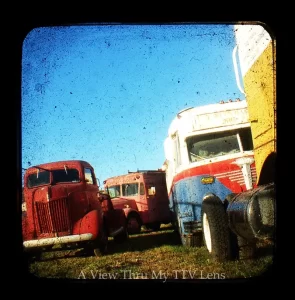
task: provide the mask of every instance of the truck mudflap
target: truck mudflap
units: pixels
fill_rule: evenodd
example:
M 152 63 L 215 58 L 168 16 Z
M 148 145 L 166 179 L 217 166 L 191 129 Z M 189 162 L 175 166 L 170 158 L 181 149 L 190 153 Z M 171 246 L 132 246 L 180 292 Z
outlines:
M 237 194 L 230 200 L 227 209 L 230 229 L 237 235 L 248 240 L 259 239 L 272 239 L 274 235 L 275 221 L 275 187 L 274 183 L 260 186 L 251 190 Z
M 25 241 L 24 240 L 23 245 L 25 249 L 36 248 L 42 248 L 42 247 L 58 245 L 63 244 L 74 243 L 79 242 L 92 240 L 93 238 L 93 234 L 89 233 L 85 233 L 85 234 L 66 236 L 49 238 L 45 238 L 37 240 L 31 240 Z

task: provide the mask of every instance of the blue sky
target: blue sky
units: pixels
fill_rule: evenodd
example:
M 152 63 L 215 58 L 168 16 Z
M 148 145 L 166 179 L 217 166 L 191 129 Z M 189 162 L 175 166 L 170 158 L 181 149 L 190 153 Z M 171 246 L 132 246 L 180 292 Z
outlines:
M 171 121 L 180 110 L 190 107 L 203 105 L 236 98 L 244 99 L 236 84 L 232 59 L 232 52 L 235 45 L 232 25 L 177 24 L 173 25 L 88 25 L 36 28 L 29 32 L 23 43 L 22 56 L 22 95 L 21 104 L 22 168 L 51 161 L 74 159 L 86 160 L 94 167 L 96 176 L 101 182 L 107 178 L 139 169 L 159 169 L 165 160 L 163 144 Z

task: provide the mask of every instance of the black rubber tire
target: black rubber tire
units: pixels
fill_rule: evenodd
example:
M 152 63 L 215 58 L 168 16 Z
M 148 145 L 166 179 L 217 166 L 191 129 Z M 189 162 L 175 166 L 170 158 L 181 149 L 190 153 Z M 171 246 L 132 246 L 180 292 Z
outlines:
M 220 199 L 215 196 L 211 196 L 204 200 L 202 204 L 202 228 L 204 243 L 214 260 L 221 262 L 227 260 L 232 259 L 231 247 L 230 238 L 230 231 L 227 218 L 226 212 L 223 204 Z
M 235 193 L 230 193 L 232 194 L 228 194 L 224 200 L 224 205 L 223 203 L 225 210 L 226 210 L 228 206 L 232 201 L 233 199 L 237 194 Z
M 139 215 L 135 214 L 136 213 L 132 213 L 128 215 L 127 220 L 127 228 L 128 234 L 138 234 L 142 231 L 141 230 L 142 223 L 140 218 Z M 137 223 L 137 226 L 135 227 L 130 224 L 134 224 Z

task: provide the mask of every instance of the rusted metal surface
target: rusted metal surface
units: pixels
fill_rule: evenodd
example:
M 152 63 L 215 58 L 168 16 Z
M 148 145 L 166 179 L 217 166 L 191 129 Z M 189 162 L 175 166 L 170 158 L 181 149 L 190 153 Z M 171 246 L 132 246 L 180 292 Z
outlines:
M 167 191 L 165 176 L 165 172 L 161 170 L 142 170 L 109 178 L 104 181 L 104 186 L 111 194 L 114 207 L 124 209 L 127 218 L 130 213 L 137 213 L 141 220 L 142 225 L 169 223 L 172 221 L 172 216 L 169 207 L 169 201 Z M 134 223 L 134 227 L 138 225 Z
M 83 242 L 98 240 L 103 231 L 101 227 L 105 227 L 105 231 L 111 236 L 119 234 L 126 229 L 126 218 L 122 209 L 114 209 L 110 197 L 99 192 L 93 167 L 88 162 L 77 160 L 70 160 L 68 161 L 53 162 L 32 167 L 27 170 L 24 176 L 24 200 L 22 220 L 23 244 L 25 250 L 29 248 L 41 248 L 44 246 L 51 246 L 59 244 L 64 245 Z

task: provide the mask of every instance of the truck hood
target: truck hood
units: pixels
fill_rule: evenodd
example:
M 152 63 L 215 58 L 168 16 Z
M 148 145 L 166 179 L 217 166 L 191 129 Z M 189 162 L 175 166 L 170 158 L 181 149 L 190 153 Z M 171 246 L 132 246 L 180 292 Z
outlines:
M 111 200 L 113 204 L 114 208 L 118 209 L 131 208 L 136 210 L 138 209 L 136 203 L 137 202 L 133 199 L 124 198 L 120 197 L 115 197 L 117 198 L 112 198 Z

